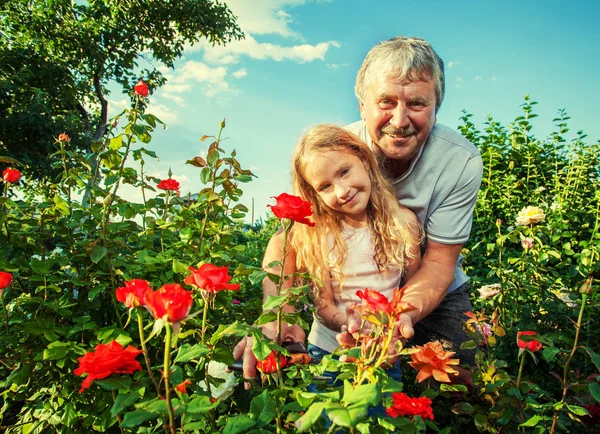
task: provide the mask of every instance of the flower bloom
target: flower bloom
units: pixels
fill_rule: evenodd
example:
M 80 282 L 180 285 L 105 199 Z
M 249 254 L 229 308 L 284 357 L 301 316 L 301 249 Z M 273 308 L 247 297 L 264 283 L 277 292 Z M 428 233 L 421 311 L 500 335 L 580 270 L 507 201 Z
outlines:
M 526 226 L 526 225 L 538 223 L 545 220 L 545 214 L 543 210 L 539 207 L 527 206 L 520 211 L 516 219 L 516 224 L 519 226 Z
M 87 388 L 89 388 L 93 381 L 97 379 L 102 379 L 114 374 L 129 374 L 142 369 L 141 365 L 136 359 L 137 355 L 141 354 L 142 350 L 137 349 L 131 345 L 124 349 L 115 339 L 107 345 L 99 344 L 95 347 L 95 352 L 91 351 L 78 359 L 79 363 L 79 367 L 74 370 L 74 373 L 79 376 L 87 373 L 87 377 L 83 380 L 82 387 L 79 391 L 80 394 Z
M 218 267 L 211 264 L 203 264 L 197 270 L 190 266 L 188 269 L 193 273 L 185 279 L 184 283 L 194 285 L 211 293 L 215 293 L 222 290 L 238 290 L 241 284 L 228 284 L 232 277 L 228 275 L 228 270 L 226 266 Z
M 171 191 L 175 191 L 179 189 L 180 187 L 180 183 L 172 178 L 167 178 L 169 179 L 162 180 L 157 184 L 157 188 L 164 190 Z
M 520 349 L 526 349 L 532 352 L 536 352 L 542 348 L 542 343 L 537 340 L 524 341 L 519 338 L 523 335 L 528 336 L 537 336 L 536 332 L 532 331 L 522 331 L 524 332 L 519 331 L 517 334 L 517 344 Z
M 458 372 L 451 365 L 459 365 L 459 359 L 450 359 L 456 352 L 445 351 L 442 344 L 438 341 L 428 343 L 423 346 L 415 346 L 419 351 L 415 353 L 411 354 L 412 362 L 408 362 L 415 370 L 419 371 L 417 375 L 417 381 L 421 382 L 428 378 L 432 377 L 439 382 L 450 382 L 449 374 L 458 375 Z
M 142 97 L 147 97 L 149 93 L 148 87 L 146 83 L 141 80 L 140 79 L 134 87 L 134 93 Z
M 431 405 L 432 401 L 428 398 L 424 396 L 419 398 L 412 398 L 403 393 L 392 393 L 393 405 L 385 410 L 389 417 L 407 417 L 420 416 L 424 419 L 434 420 L 433 411 Z
M 380 312 L 391 312 L 392 306 L 390 302 L 386 296 L 377 291 L 366 288 L 364 291 L 357 290 L 356 294 L 362 301 L 362 307 L 370 311 L 375 313 Z
M 0 275 L 0 290 L 2 290 L 10 286 L 11 282 L 12 282 L 13 276 L 12 274 L 1 270 Z
M 190 311 L 193 301 L 191 292 L 184 289 L 178 284 L 166 284 L 155 291 L 147 291 L 145 294 L 145 305 L 148 309 L 155 319 L 164 319 L 172 323 L 181 321 L 186 318 Z
M 187 392 L 187 386 L 191 384 L 191 380 L 187 379 L 186 380 L 179 384 L 175 386 L 175 389 L 182 394 L 186 394 Z
M 18 170 L 10 168 L 6 168 L 3 172 L 3 180 L 6 182 L 10 183 L 14 183 L 18 182 L 21 176 L 21 174 Z
M 241 303 L 240 300 L 236 299 L 235 298 L 232 302 L 232 304 L 237 305 L 239 305 Z
M 256 366 L 258 370 L 265 374 L 275 373 L 277 372 L 276 359 L 276 352 L 272 351 L 266 359 L 262 360 L 258 360 Z M 282 369 L 287 363 L 287 359 L 283 355 L 279 354 L 279 365 Z
M 491 336 L 492 332 L 492 328 L 490 324 L 486 323 L 477 323 L 475 327 L 476 331 L 482 336 L 483 340 L 481 343 L 482 345 L 487 343 L 488 341 L 489 336 Z
M 290 195 L 286 193 L 283 193 L 276 197 L 272 196 L 276 201 L 276 205 L 267 205 L 272 211 L 275 216 L 280 219 L 285 218 L 313 227 L 315 224 L 307 218 L 313 214 L 312 209 L 312 204 L 297 196 Z
M 533 246 L 533 242 L 534 242 L 533 238 L 527 237 L 525 237 L 525 238 L 521 240 L 521 244 L 524 249 L 531 249 Z
M 224 363 L 212 360 L 208 364 L 208 376 L 212 378 L 223 380 L 219 385 L 210 384 L 211 399 L 225 399 L 232 395 L 233 392 L 236 385 L 235 372 L 229 371 L 228 366 Z M 202 380 L 199 384 L 202 389 L 206 391 L 208 390 L 206 380 Z
M 125 282 L 125 286 L 116 289 L 116 300 L 123 303 L 129 308 L 134 308 L 144 304 L 145 293 L 151 290 L 149 283 L 142 279 L 133 279 Z
M 492 297 L 493 297 L 501 292 L 501 285 L 497 283 L 492 284 L 486 285 L 478 289 L 478 290 L 480 294 L 479 299 L 488 299 Z
M 58 141 L 61 142 L 70 142 L 71 139 L 70 136 L 65 133 L 61 133 L 58 137 Z

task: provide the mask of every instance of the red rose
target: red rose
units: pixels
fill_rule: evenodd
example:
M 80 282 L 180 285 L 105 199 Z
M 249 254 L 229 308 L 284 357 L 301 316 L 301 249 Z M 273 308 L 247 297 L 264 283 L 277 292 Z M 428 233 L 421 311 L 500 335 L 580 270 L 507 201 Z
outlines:
M 162 180 L 158 183 L 157 187 L 160 189 L 174 191 L 179 189 L 180 187 L 180 183 L 173 179 L 169 178 L 168 179 Z
M 185 381 L 175 386 L 175 389 L 182 394 L 188 393 L 187 392 L 187 385 L 190 385 L 191 383 L 192 382 L 188 379 L 185 380 Z
M 78 392 L 81 393 L 92 384 L 93 380 L 105 378 L 113 374 L 130 374 L 142 368 L 139 362 L 135 359 L 142 351 L 130 345 L 125 349 L 117 341 L 113 341 L 106 345 L 102 344 L 98 344 L 94 352 L 88 352 L 83 356 L 78 359 L 79 363 L 79 367 L 73 371 L 78 376 L 88 373 L 87 377 L 83 380 L 82 387 Z
M 8 168 L 3 171 L 3 178 L 5 182 L 14 183 L 18 182 L 21 176 L 21 175 L 20 171 L 10 168 Z
M 2 290 L 8 287 L 11 283 L 13 278 L 12 274 L 7 272 L 1 271 L 0 274 L 0 290 Z
M 312 204 L 297 196 L 290 195 L 286 193 L 283 193 L 276 197 L 276 205 L 268 205 L 276 217 L 280 219 L 285 218 L 313 227 L 315 224 L 307 218 L 313 214 L 312 209 Z
M 368 311 L 373 313 L 384 312 L 391 312 L 392 306 L 386 296 L 377 291 L 366 288 L 363 293 L 363 291 L 358 290 L 356 294 L 362 301 L 362 306 Z
M 191 308 L 193 301 L 191 292 L 184 289 L 178 284 L 165 284 L 156 291 L 147 291 L 145 295 L 145 305 L 151 313 L 155 319 L 160 319 L 166 316 L 166 320 L 173 323 L 181 321 L 187 317 Z
M 542 343 L 537 340 L 524 341 L 519 338 L 523 335 L 528 336 L 536 336 L 536 332 L 530 331 L 525 331 L 523 332 L 519 331 L 517 335 L 517 343 L 518 347 L 522 349 L 524 348 L 532 352 L 536 352 L 542 348 Z
M 116 300 L 123 303 L 129 308 L 134 308 L 144 304 L 145 293 L 151 290 L 149 283 L 142 279 L 133 279 L 125 282 L 125 286 L 116 289 Z
M 70 142 L 71 139 L 70 136 L 65 133 L 61 133 L 58 137 L 58 141 L 61 142 Z
M 424 419 L 435 420 L 431 406 L 432 401 L 428 397 L 412 398 L 403 393 L 393 393 L 392 396 L 393 402 L 392 406 L 386 409 L 388 416 L 395 417 L 401 416 L 404 417 L 409 417 L 420 416 Z
M 276 359 L 276 352 L 272 351 L 266 359 L 262 360 L 257 360 L 256 368 L 265 374 L 268 374 L 277 372 Z M 282 369 L 287 363 L 287 359 L 283 355 L 279 354 L 279 365 Z
M 197 270 L 190 266 L 188 269 L 193 273 L 185 279 L 184 283 L 193 285 L 212 293 L 223 290 L 238 290 L 241 284 L 228 284 L 232 277 L 228 275 L 228 270 L 226 266 L 218 267 L 211 264 L 203 264 Z
M 140 79 L 134 87 L 134 93 L 142 97 L 147 97 L 149 93 L 148 87 L 146 83 L 141 80 Z

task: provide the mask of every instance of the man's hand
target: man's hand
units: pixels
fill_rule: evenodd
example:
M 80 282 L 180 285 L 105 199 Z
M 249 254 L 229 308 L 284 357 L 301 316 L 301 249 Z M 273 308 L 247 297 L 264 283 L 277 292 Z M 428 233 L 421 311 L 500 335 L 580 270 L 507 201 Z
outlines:
M 240 341 L 233 350 L 233 356 L 236 361 L 242 358 L 243 364 L 243 377 L 246 379 L 252 379 L 257 377 L 257 373 L 256 366 L 257 360 L 252 351 L 253 341 L 253 337 L 247 336 Z M 296 324 L 290 326 L 286 323 L 281 323 L 281 342 L 305 342 L 306 338 L 304 330 Z M 262 325 L 261 329 L 265 337 L 274 341 L 276 336 L 276 323 L 273 322 Z M 249 390 L 250 384 L 245 382 L 245 388 Z

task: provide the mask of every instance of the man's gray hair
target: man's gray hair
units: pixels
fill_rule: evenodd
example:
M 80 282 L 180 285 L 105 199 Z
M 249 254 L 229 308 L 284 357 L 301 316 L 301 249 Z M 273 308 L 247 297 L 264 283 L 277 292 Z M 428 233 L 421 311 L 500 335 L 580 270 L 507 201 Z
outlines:
M 364 102 L 367 87 L 374 82 L 383 78 L 399 80 L 403 82 L 411 82 L 417 80 L 433 80 L 436 87 L 436 113 L 444 98 L 445 88 L 444 65 L 442 60 L 427 41 L 420 38 L 400 36 L 380 43 L 369 51 L 358 72 L 355 87 L 355 93 L 360 102 Z

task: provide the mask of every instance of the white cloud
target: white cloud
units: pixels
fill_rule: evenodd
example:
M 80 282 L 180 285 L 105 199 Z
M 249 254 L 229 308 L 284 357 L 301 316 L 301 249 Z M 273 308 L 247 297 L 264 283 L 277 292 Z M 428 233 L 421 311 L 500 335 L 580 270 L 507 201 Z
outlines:
M 461 77 L 457 77 L 455 83 L 455 87 L 460 88 L 461 86 L 462 79 Z
M 492 81 L 496 81 L 497 79 L 497 78 L 494 74 L 491 78 Z
M 479 75 L 475 77 L 475 80 L 483 80 L 484 77 L 483 76 L 479 76 Z
M 247 72 L 245 68 L 243 68 L 241 69 L 236 71 L 231 74 L 232 77 L 237 78 L 242 78 L 247 76 Z
M 283 46 L 276 44 L 258 42 L 254 37 L 247 35 L 245 39 L 240 41 L 234 41 L 225 46 L 219 46 L 211 47 L 208 43 L 198 44 L 204 48 L 204 60 L 210 63 L 217 64 L 226 65 L 238 62 L 241 55 L 245 55 L 258 60 L 265 60 L 269 59 L 277 61 L 290 60 L 301 63 L 310 62 L 316 60 L 323 60 L 330 47 L 338 47 L 341 45 L 336 41 L 330 41 L 318 43 L 314 45 L 306 44 L 287 46 Z
M 175 101 L 181 104 L 182 100 L 177 94 L 181 94 L 189 91 L 196 84 L 201 83 L 203 92 L 208 96 L 212 96 L 218 93 L 227 91 L 238 92 L 230 88 L 225 79 L 227 75 L 227 68 L 221 66 L 213 68 L 204 63 L 190 60 L 186 62 L 175 70 L 175 74 L 168 77 L 168 82 L 160 91 L 160 95 L 164 97 Z
M 447 66 L 448 68 L 452 68 L 454 66 L 459 64 L 461 62 L 457 61 L 451 61 L 449 62 L 448 62 Z
M 131 108 L 131 100 L 123 98 L 118 100 L 114 100 L 108 97 L 108 118 L 110 119 L 119 114 L 126 109 Z
M 148 112 L 154 115 L 163 122 L 168 125 L 171 125 L 177 123 L 177 113 L 172 110 L 171 108 L 159 103 L 151 102 L 148 107 Z
M 333 63 L 331 64 L 326 64 L 327 68 L 334 70 L 336 70 L 340 68 L 348 66 L 348 63 L 337 64 Z
M 283 9 L 305 4 L 307 0 L 228 0 L 227 5 L 235 16 L 237 16 L 237 23 L 246 35 L 251 34 L 261 35 L 262 34 L 276 34 L 287 37 L 294 37 L 299 38 L 300 36 L 290 28 L 290 24 L 293 20 L 290 14 Z

